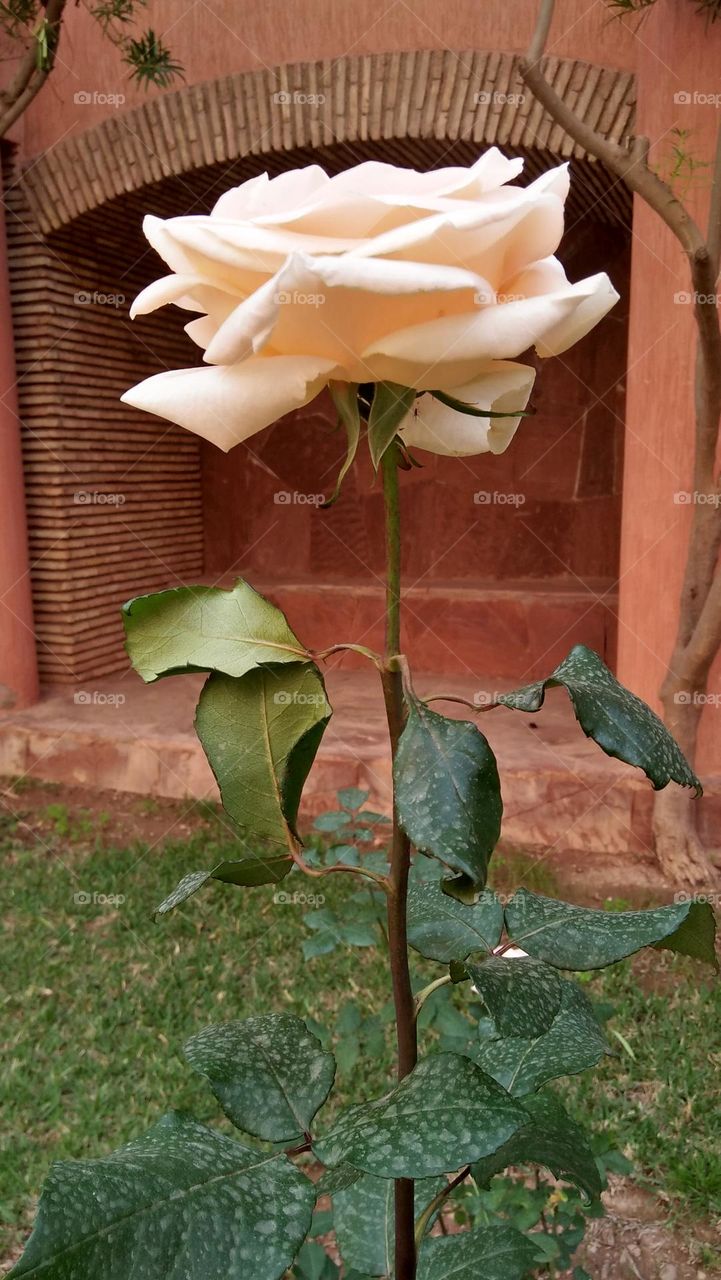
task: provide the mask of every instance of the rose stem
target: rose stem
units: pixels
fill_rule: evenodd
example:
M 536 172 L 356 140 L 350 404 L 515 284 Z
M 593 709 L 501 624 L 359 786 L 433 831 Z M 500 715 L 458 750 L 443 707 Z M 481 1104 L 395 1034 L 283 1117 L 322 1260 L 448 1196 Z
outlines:
M 398 821 L 394 794 L 390 884 L 387 912 L 390 965 L 397 1033 L 397 1077 L 400 1081 L 413 1069 L 417 1060 L 417 1039 L 414 1003 L 409 971 L 406 929 L 406 910 L 410 852 L 410 844 Z M 401 554 L 399 492 L 396 445 L 391 444 L 382 458 L 386 541 L 386 625 L 384 662 L 381 673 L 392 755 L 394 759 L 404 720 L 402 673 L 393 659 L 400 653 Z M 416 1273 L 414 1218 L 414 1182 L 408 1178 L 395 1181 L 395 1280 L 414 1280 Z

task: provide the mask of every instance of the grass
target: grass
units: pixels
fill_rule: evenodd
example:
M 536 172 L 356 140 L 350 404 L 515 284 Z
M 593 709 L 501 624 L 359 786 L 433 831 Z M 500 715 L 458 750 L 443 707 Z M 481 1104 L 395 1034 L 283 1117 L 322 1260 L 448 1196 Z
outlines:
M 381 948 L 343 948 L 304 962 L 302 944 L 310 935 L 301 919 L 307 907 L 276 903 L 272 887 L 243 891 L 213 884 L 160 924 L 153 923 L 152 909 L 187 871 L 214 865 L 223 855 L 223 836 L 210 809 L 197 810 L 198 829 L 183 841 L 150 850 L 140 842 L 123 848 L 105 847 L 104 816 L 72 811 L 54 800 L 43 814 L 43 841 L 30 842 L 11 816 L 0 825 L 6 907 L 3 952 L 3 1098 L 6 1121 L 0 1159 L 0 1215 L 6 1226 L 3 1253 L 13 1249 L 31 1221 L 36 1195 L 52 1159 L 95 1156 L 137 1136 L 168 1108 L 189 1109 L 202 1120 L 225 1124 L 206 1085 L 186 1067 L 181 1050 L 186 1038 L 205 1024 L 267 1010 L 294 1012 L 343 1034 L 351 1001 L 365 1017 L 387 1010 L 388 987 Z M 568 1095 L 580 1116 L 632 1158 L 641 1178 L 687 1215 L 707 1216 L 721 1212 L 721 1111 L 718 1080 L 721 1061 L 721 991 L 702 969 L 669 955 L 654 953 L 635 968 L 627 963 L 588 980 L 592 996 L 615 1006 L 614 1023 L 635 1056 L 623 1049 L 596 1074 L 570 1083 Z M 392 1074 L 392 1026 L 382 1019 L 381 1031 L 374 1025 L 369 1059 L 344 1052 L 338 1080 L 340 1103 L 383 1092 Z M 322 882 L 302 882 L 302 889 L 324 894 L 326 906 L 341 911 L 356 888 L 335 875 Z M 501 864 L 495 883 L 504 889 L 531 871 L 519 860 Z M 416 967 L 419 983 L 439 973 L 429 961 Z M 550 874 L 530 887 L 552 893 Z

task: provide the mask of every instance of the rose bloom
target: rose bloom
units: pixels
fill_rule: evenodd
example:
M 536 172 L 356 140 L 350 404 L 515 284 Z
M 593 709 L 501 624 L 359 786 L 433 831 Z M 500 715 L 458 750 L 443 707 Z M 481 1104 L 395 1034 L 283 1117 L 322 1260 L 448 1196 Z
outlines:
M 200 315 L 185 330 L 204 352 L 204 366 L 156 374 L 125 393 L 123 401 L 177 423 L 227 450 L 313 398 L 331 381 L 366 383 L 388 381 L 422 391 L 439 390 L 480 409 L 514 416 L 487 418 L 463 414 L 427 395 L 420 395 L 399 430 L 407 445 L 454 456 L 505 450 L 530 397 L 535 371 L 514 359 L 533 346 L 542 358 L 564 352 L 601 319 L 619 297 L 603 272 L 571 285 L 554 254 L 562 235 L 569 178 L 567 164 L 550 170 L 524 189 L 510 184 L 524 164 L 491 148 L 470 168 L 450 167 L 423 173 L 368 161 L 330 178 L 316 165 L 270 178 L 265 173 L 222 195 L 209 215 L 144 219 L 145 236 L 172 271 L 139 294 L 130 315 L 146 314 L 169 302 Z

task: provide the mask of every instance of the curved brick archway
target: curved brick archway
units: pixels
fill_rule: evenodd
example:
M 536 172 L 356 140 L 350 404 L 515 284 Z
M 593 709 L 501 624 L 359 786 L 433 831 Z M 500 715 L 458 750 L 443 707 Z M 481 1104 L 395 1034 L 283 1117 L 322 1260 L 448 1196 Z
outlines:
M 581 161 L 589 199 L 602 200 L 605 210 L 625 219 L 628 212 L 628 195 L 553 122 L 522 85 L 515 54 L 476 51 L 425 50 L 299 63 L 259 72 L 243 72 L 155 97 L 139 108 L 112 116 L 93 129 L 63 141 L 28 166 L 21 180 L 38 227 L 45 235 L 114 198 L 203 167 L 294 150 L 396 139 L 432 139 L 467 143 L 475 154 L 481 146 L 494 144 L 522 152 L 540 151 Z M 624 141 L 632 131 L 635 103 L 633 75 L 572 59 L 550 58 L 547 72 L 560 95 L 589 123 L 617 142 Z

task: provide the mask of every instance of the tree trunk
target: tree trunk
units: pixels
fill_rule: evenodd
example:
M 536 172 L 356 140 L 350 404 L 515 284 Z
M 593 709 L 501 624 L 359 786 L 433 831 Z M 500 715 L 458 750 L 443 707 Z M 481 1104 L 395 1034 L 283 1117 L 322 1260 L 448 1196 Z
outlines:
M 697 831 L 696 799 L 689 790 L 670 785 L 655 796 L 653 819 L 653 831 L 656 854 L 663 876 L 674 886 L 691 889 L 709 888 L 718 878 Z M 665 724 L 690 762 L 694 761 L 700 713 L 703 704 L 701 691 L 683 686 L 681 682 L 666 678 L 662 692 Z

